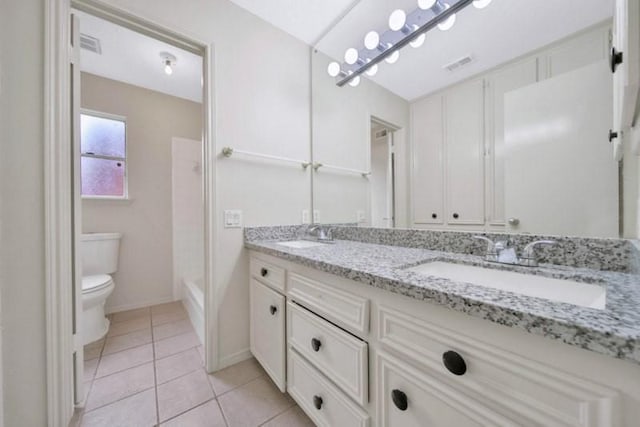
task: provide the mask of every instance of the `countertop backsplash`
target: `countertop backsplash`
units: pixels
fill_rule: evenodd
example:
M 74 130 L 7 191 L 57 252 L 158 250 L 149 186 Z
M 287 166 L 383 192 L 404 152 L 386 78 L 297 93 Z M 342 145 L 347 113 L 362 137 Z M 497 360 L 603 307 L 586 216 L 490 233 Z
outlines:
M 537 240 L 554 240 L 558 244 L 551 246 L 539 246 L 535 251 L 541 263 L 545 263 L 606 271 L 613 271 L 640 274 L 640 242 L 636 240 L 609 238 L 592 238 L 480 232 L 374 228 L 370 227 L 358 227 L 353 224 L 327 225 L 334 239 L 412 248 L 418 248 L 462 254 L 482 256 L 486 253 L 486 243 L 472 237 L 482 235 L 495 241 L 511 239 L 515 245 L 516 251 L 520 254 L 525 245 Z M 276 241 L 300 239 L 306 236 L 309 225 L 246 227 L 244 231 L 245 241 L 260 241 L 271 240 Z

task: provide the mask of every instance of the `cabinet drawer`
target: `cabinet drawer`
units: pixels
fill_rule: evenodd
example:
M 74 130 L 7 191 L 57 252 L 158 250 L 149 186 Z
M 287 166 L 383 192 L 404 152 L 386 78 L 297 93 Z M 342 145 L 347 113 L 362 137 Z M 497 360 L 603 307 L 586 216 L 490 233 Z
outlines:
M 500 413 L 519 419 L 517 424 L 527 426 L 532 425 L 592 426 L 615 425 L 616 407 L 619 399 L 618 392 L 599 384 L 587 381 L 496 347 L 490 346 L 460 333 L 381 305 L 379 315 L 379 339 L 382 345 L 391 352 L 401 354 L 402 358 L 417 366 L 421 366 L 449 385 L 481 400 L 489 407 L 500 407 Z M 461 375 L 453 374 L 444 364 L 445 352 L 454 351 L 461 357 L 467 370 Z
M 255 279 L 251 279 L 250 288 L 250 348 L 252 353 L 278 387 L 284 392 L 286 388 L 285 346 L 285 297 L 269 288 Z
M 338 389 L 326 379 L 294 350 L 290 349 L 288 353 L 288 392 L 313 421 L 317 426 L 338 427 L 367 427 L 369 423 L 369 415 L 360 408 L 354 404 Z
M 378 422 L 381 427 L 394 427 L 398 426 L 407 427 L 441 427 L 462 426 L 466 427 L 479 426 L 514 426 L 519 424 L 507 419 L 478 403 L 468 396 L 455 390 L 446 384 L 415 369 L 405 363 L 382 352 L 378 352 L 376 358 L 378 385 Z
M 294 348 L 358 403 L 365 404 L 368 399 L 368 362 L 367 343 L 362 341 L 292 302 L 288 302 L 288 344 Z
M 250 258 L 250 270 L 252 277 L 256 278 L 266 284 L 283 293 L 285 293 L 285 270 L 281 267 L 279 267 L 270 263 L 254 257 Z
M 291 272 L 289 276 L 289 297 L 318 314 L 341 326 L 356 333 L 367 334 L 369 327 L 369 300 L 353 294 Z

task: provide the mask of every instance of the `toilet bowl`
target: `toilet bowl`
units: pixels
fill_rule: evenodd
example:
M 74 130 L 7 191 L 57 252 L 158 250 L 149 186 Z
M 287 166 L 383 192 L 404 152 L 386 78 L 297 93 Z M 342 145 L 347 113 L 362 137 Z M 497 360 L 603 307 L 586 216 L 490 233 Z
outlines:
M 82 307 L 83 311 L 81 321 L 82 338 L 85 345 L 100 339 L 107 334 L 110 325 L 110 321 L 106 318 L 104 308 L 106 300 L 116 287 L 111 274 L 115 273 L 117 269 L 120 237 L 121 233 L 91 233 L 82 235 L 81 242 L 82 268 Z

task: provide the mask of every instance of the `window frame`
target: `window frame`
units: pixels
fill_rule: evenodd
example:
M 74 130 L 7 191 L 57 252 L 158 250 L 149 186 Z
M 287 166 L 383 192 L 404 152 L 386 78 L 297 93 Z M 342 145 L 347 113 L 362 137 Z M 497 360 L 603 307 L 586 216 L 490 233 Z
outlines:
M 105 195 L 83 195 L 80 187 L 81 199 L 86 200 L 130 200 L 129 196 L 128 179 L 129 156 L 128 147 L 128 125 L 126 116 L 119 115 L 85 108 L 80 108 L 80 116 L 85 115 L 122 122 L 124 123 L 124 157 L 102 155 L 90 154 L 86 154 L 82 152 L 82 142 L 80 139 L 80 163 L 83 157 L 110 160 L 120 160 L 124 162 L 123 195 L 121 196 Z M 80 166 L 80 183 L 82 186 L 82 169 Z

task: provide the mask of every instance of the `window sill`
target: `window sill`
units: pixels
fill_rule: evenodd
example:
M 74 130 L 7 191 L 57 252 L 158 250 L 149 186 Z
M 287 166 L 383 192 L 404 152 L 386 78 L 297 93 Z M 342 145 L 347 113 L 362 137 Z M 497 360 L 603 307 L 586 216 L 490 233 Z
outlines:
M 122 203 L 127 204 L 133 203 L 134 199 L 129 197 L 110 197 L 88 196 L 82 196 L 81 199 L 83 201 L 88 201 L 95 202 L 93 201 L 102 202 L 109 202 L 118 204 Z

